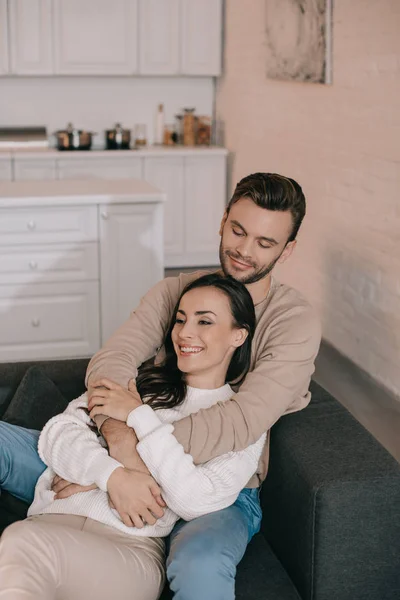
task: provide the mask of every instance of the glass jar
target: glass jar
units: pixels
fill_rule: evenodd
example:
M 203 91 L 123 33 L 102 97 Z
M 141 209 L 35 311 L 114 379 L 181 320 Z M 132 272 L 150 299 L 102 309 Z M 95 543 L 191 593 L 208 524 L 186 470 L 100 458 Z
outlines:
M 146 124 L 136 124 L 134 130 L 134 144 L 136 148 L 143 147 L 147 145 L 147 143 Z
M 194 114 L 195 109 L 184 108 L 183 123 L 183 144 L 186 146 L 194 146 L 196 142 L 196 118 Z
M 196 141 L 197 145 L 204 145 L 209 146 L 211 143 L 211 117 L 207 116 L 199 116 L 197 120 L 197 124 Z

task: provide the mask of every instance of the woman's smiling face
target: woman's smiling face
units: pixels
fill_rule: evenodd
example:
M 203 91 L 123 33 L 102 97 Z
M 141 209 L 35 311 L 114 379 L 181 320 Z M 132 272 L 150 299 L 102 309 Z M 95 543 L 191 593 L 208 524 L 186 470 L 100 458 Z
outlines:
M 228 297 L 219 289 L 212 287 L 194 288 L 186 293 L 181 299 L 176 317 L 176 321 L 172 331 L 172 340 L 177 357 L 178 367 L 186 376 L 187 385 L 200 388 L 216 388 L 224 385 L 229 364 L 235 349 L 243 343 L 247 335 L 246 330 L 235 327 Z

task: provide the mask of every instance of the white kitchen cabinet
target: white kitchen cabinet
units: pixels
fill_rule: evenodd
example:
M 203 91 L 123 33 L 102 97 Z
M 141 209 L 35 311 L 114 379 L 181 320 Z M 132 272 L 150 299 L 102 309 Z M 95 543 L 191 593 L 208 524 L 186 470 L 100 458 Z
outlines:
M 184 185 L 184 157 L 155 157 L 145 159 L 144 174 L 144 179 L 167 194 L 167 201 L 164 207 L 164 245 L 166 258 L 166 262 L 169 266 L 179 261 L 184 254 L 185 249 L 184 244 L 185 234 L 184 230 L 185 220 Z
M 99 294 L 97 281 L 84 282 L 46 284 L 38 282 L 33 285 L 0 285 L 0 361 L 27 360 L 39 358 L 48 359 L 76 356 L 91 356 L 99 347 Z
M 210 75 L 217 76 L 221 74 L 222 43 L 222 0 L 181 0 L 181 73 L 188 75 Z
M 139 70 L 140 74 L 157 75 L 173 75 L 179 73 L 180 61 L 180 29 L 179 24 L 180 0 L 139 0 Z
M 54 72 L 53 57 L 52 12 L 52 0 L 9 0 L 9 32 L 11 67 L 11 73 L 19 75 L 35 75 L 50 74 Z
M 137 55 L 137 0 L 54 0 L 54 30 L 56 73 L 61 74 L 78 74 L 129 75 L 138 72 Z
M 7 0 L 0 0 L 0 75 L 8 75 L 10 66 L 9 63 L 8 40 L 8 19 Z
M 6 246 L 0 246 L 0 285 L 13 284 L 32 284 L 39 280 L 42 283 L 48 283 L 74 281 L 98 280 L 99 276 L 98 269 L 98 249 L 97 242 L 89 243 L 63 244 L 34 244 Z
M 150 204 L 148 205 L 127 205 L 99 206 L 101 286 L 101 326 L 103 337 L 103 342 L 128 318 L 131 312 L 139 303 L 142 296 L 154 285 L 155 281 L 162 280 L 164 272 L 162 251 L 163 243 L 163 218 L 161 205 Z
M 219 265 L 218 251 L 220 239 L 219 234 L 220 223 L 225 209 L 226 189 L 226 175 L 225 162 L 226 156 L 215 156 L 211 157 L 185 157 L 185 205 L 186 209 L 185 220 L 185 229 L 186 239 L 184 256 L 195 265 Z
M 142 158 L 134 157 L 125 158 L 120 156 L 111 159 L 103 158 L 92 158 L 90 157 L 86 160 L 70 158 L 58 160 L 58 175 L 59 179 L 142 179 Z
M 52 159 L 39 160 L 21 159 L 14 161 L 14 180 L 19 181 L 28 180 L 32 181 L 39 180 L 53 180 L 57 179 L 57 171 L 56 160 Z
M 0 157 L 0 181 L 11 181 L 13 177 L 12 174 L 12 164 L 10 159 L 1 159 Z
M 62 358 L 92 355 L 130 314 L 145 293 L 164 276 L 163 246 L 163 213 L 164 195 L 156 188 L 142 181 L 62 181 L 14 182 L 0 187 L 0 361 Z

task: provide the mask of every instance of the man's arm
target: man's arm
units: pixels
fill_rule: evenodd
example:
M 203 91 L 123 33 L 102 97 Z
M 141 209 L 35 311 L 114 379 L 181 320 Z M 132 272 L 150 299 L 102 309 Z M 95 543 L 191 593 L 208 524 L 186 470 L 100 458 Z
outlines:
M 195 464 L 201 464 L 230 451 L 241 451 L 257 441 L 284 414 L 299 410 L 309 404 L 310 396 L 308 389 L 311 376 L 314 371 L 314 361 L 318 351 L 321 337 L 319 322 L 309 305 L 303 305 L 279 317 L 272 325 L 265 336 L 265 344 L 261 340 L 256 352 L 256 363 L 253 371 L 249 372 L 239 391 L 232 399 L 201 410 L 175 423 L 174 435 L 185 451 L 192 456 Z
M 109 456 L 105 448 L 101 446 L 95 433 L 89 429 L 90 418 L 83 409 L 87 407 L 86 393 L 70 403 L 65 411 L 48 421 L 40 434 L 38 445 L 38 453 L 45 464 L 50 467 L 62 478 L 82 486 L 89 486 L 95 483 L 102 491 L 107 491 L 107 481 L 114 470 L 122 466 L 119 462 Z
M 155 411 L 149 406 L 143 406 L 134 410 L 129 414 L 127 422 L 136 429 L 139 439 L 138 450 L 150 469 L 151 473 L 162 488 L 164 499 L 170 508 L 183 519 L 188 520 L 222 509 L 234 503 L 240 491 L 256 471 L 266 439 L 266 433 L 254 444 L 240 452 L 231 452 L 210 461 L 203 465 L 194 465 L 192 457 L 186 453 L 173 435 L 174 424 L 163 423 Z

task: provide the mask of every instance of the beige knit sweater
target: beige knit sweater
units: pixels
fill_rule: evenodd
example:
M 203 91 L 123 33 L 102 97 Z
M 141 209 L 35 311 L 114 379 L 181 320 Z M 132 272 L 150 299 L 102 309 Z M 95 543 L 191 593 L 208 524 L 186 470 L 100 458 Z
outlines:
M 253 341 L 251 368 L 244 382 L 230 400 L 222 402 L 184 418 L 175 424 L 174 435 L 183 446 L 184 450 L 192 455 L 195 464 L 200 464 L 231 451 L 240 451 L 255 443 L 283 415 L 300 410 L 309 404 L 310 397 L 308 389 L 321 338 L 320 323 L 311 307 L 298 291 L 273 279 L 267 298 L 255 306 L 257 325 Z M 196 272 L 162 280 L 143 297 L 138 307 L 129 318 L 94 356 L 88 366 L 86 382 L 91 384 L 101 377 L 106 377 L 127 387 L 130 379 L 136 377 L 138 368 L 143 362 L 156 355 L 160 349 L 171 319 L 175 305 L 185 285 L 206 272 Z M 248 482 L 248 487 L 257 487 L 266 475 L 268 466 L 269 448 L 268 442 L 259 463 L 257 474 Z

